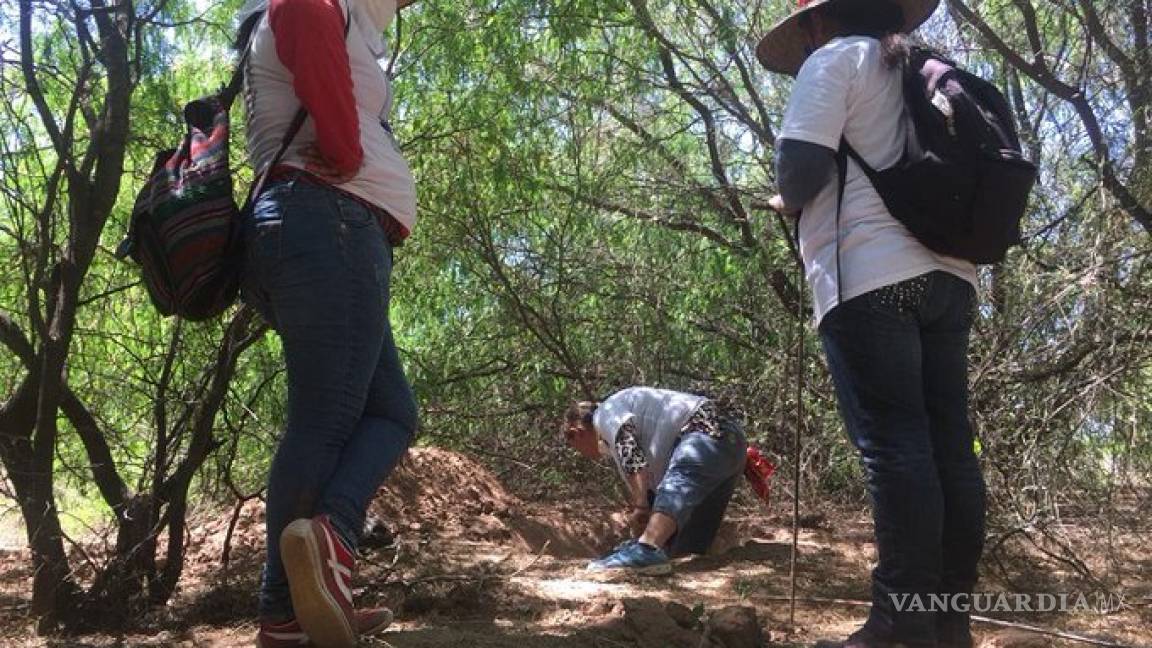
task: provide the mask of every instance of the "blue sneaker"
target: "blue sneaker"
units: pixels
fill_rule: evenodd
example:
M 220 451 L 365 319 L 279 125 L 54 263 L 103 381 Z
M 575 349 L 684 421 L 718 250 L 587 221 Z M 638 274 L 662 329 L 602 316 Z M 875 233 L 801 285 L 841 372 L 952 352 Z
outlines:
M 637 542 L 625 544 L 615 552 L 602 559 L 590 562 L 586 569 L 592 571 L 622 570 L 643 575 L 665 575 L 671 573 L 671 566 L 668 556 L 662 549 L 656 548 Z
M 594 562 L 600 562 L 625 549 L 637 543 L 638 539 L 628 539 L 623 541 L 607 552 Z
M 605 554 L 604 558 L 610 556 L 615 553 L 625 549 L 637 543 L 639 541 L 633 538 L 625 540 L 612 549 L 609 553 Z

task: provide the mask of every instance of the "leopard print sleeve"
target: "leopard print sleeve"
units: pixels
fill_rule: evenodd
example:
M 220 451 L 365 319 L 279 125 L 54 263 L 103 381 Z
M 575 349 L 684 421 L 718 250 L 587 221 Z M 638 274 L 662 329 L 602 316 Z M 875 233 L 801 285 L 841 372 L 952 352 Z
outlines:
M 706 434 L 716 439 L 723 439 L 724 431 L 720 423 L 722 417 L 713 401 L 704 401 L 683 428 L 682 433 L 697 432 Z
M 615 441 L 615 449 L 620 460 L 620 464 L 624 472 L 629 475 L 641 472 L 648 466 L 648 460 L 646 454 L 635 436 L 635 424 L 630 421 L 623 424 L 617 433 Z

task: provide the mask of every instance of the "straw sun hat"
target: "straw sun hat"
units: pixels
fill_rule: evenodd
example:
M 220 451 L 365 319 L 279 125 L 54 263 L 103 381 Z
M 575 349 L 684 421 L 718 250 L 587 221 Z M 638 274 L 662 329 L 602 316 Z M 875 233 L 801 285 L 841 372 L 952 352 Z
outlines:
M 771 71 L 795 76 L 808 55 L 806 48 L 808 41 L 807 36 L 801 26 L 801 18 L 821 6 L 842 0 L 798 0 L 799 8 L 786 18 L 778 23 L 762 38 L 757 47 L 756 53 L 759 60 L 767 69 Z M 903 8 L 904 22 L 902 31 L 906 33 L 913 31 L 927 20 L 939 5 L 940 0 L 886 0 Z

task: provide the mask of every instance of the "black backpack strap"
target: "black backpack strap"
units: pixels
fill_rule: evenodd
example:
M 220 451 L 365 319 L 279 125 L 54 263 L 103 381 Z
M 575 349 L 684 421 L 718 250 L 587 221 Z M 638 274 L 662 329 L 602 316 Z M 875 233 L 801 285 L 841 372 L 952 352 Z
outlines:
M 875 187 L 877 183 L 878 172 L 865 161 L 860 155 L 848 142 L 845 138 L 842 138 L 841 143 L 840 155 L 845 155 L 853 160 L 858 165 Z M 846 178 L 846 164 L 842 172 Z
M 225 110 L 230 109 L 232 104 L 241 91 L 246 67 L 250 55 L 252 42 L 256 29 L 265 12 L 259 11 L 249 17 L 241 27 L 241 33 L 244 40 L 244 47 L 243 52 L 235 67 L 227 85 L 223 87 L 217 96 Z
M 836 267 L 837 295 L 837 305 L 841 305 L 843 298 L 840 246 L 841 216 L 846 188 L 847 172 L 847 158 L 852 150 L 846 139 L 842 137 L 840 147 L 835 157 L 838 171 L 838 190 L 835 223 Z
M 245 201 L 240 211 L 241 214 L 245 214 L 252 208 L 254 201 L 261 193 L 272 170 L 276 167 L 299 132 L 308 115 L 307 111 L 302 105 L 295 114 L 276 152 L 273 157 L 261 172 L 256 182 L 251 185 Z M 251 45 L 251 38 L 229 87 L 237 83 L 237 77 L 242 78 L 243 66 L 249 54 Z M 349 10 L 345 23 L 344 35 L 346 40 L 350 29 L 351 14 Z
M 846 138 L 842 136 L 839 149 L 836 156 L 839 178 L 839 190 L 836 217 L 836 253 L 837 271 L 838 303 L 842 298 L 840 263 L 840 219 L 846 187 L 848 158 L 852 159 L 868 178 L 875 188 L 880 186 L 877 182 L 879 173 L 865 161 L 861 155 L 850 145 Z
M 251 185 L 244 203 L 240 211 L 241 215 L 247 213 L 252 207 L 254 201 L 261 193 L 271 172 L 279 163 L 286 151 L 300 130 L 308 115 L 307 110 L 301 107 L 296 112 L 274 156 L 264 168 L 256 181 Z
M 249 43 L 246 47 L 233 72 L 229 82 L 221 91 L 218 95 L 219 100 L 225 109 L 230 109 L 232 104 L 242 88 L 244 72 L 250 53 L 250 45 L 251 39 L 249 39 Z

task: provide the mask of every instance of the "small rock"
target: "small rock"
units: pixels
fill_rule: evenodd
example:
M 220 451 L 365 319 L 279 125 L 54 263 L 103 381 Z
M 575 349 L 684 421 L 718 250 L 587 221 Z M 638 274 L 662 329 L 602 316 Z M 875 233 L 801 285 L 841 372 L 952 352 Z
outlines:
M 819 513 L 814 514 L 804 515 L 798 519 L 798 527 L 805 529 L 818 529 L 824 527 L 827 521 L 826 515 Z
M 710 613 L 707 623 L 710 636 L 718 641 L 725 648 L 760 648 L 765 645 L 762 631 L 754 608 L 745 606 L 729 606 Z
M 662 602 L 649 598 L 642 599 L 626 599 L 622 601 L 626 626 L 632 631 L 636 645 L 642 648 L 696 648 L 701 646 L 710 647 L 708 643 L 702 642 L 699 633 L 683 628 L 670 616 Z
M 670 617 L 682 628 L 691 629 L 696 627 L 699 623 L 699 618 L 691 609 L 684 605 L 674 602 L 670 602 L 665 605 L 665 610 Z
M 616 616 L 622 615 L 623 610 L 617 602 L 610 600 L 596 600 L 587 604 L 582 611 L 587 616 L 593 618 L 607 616 L 611 615 Z

